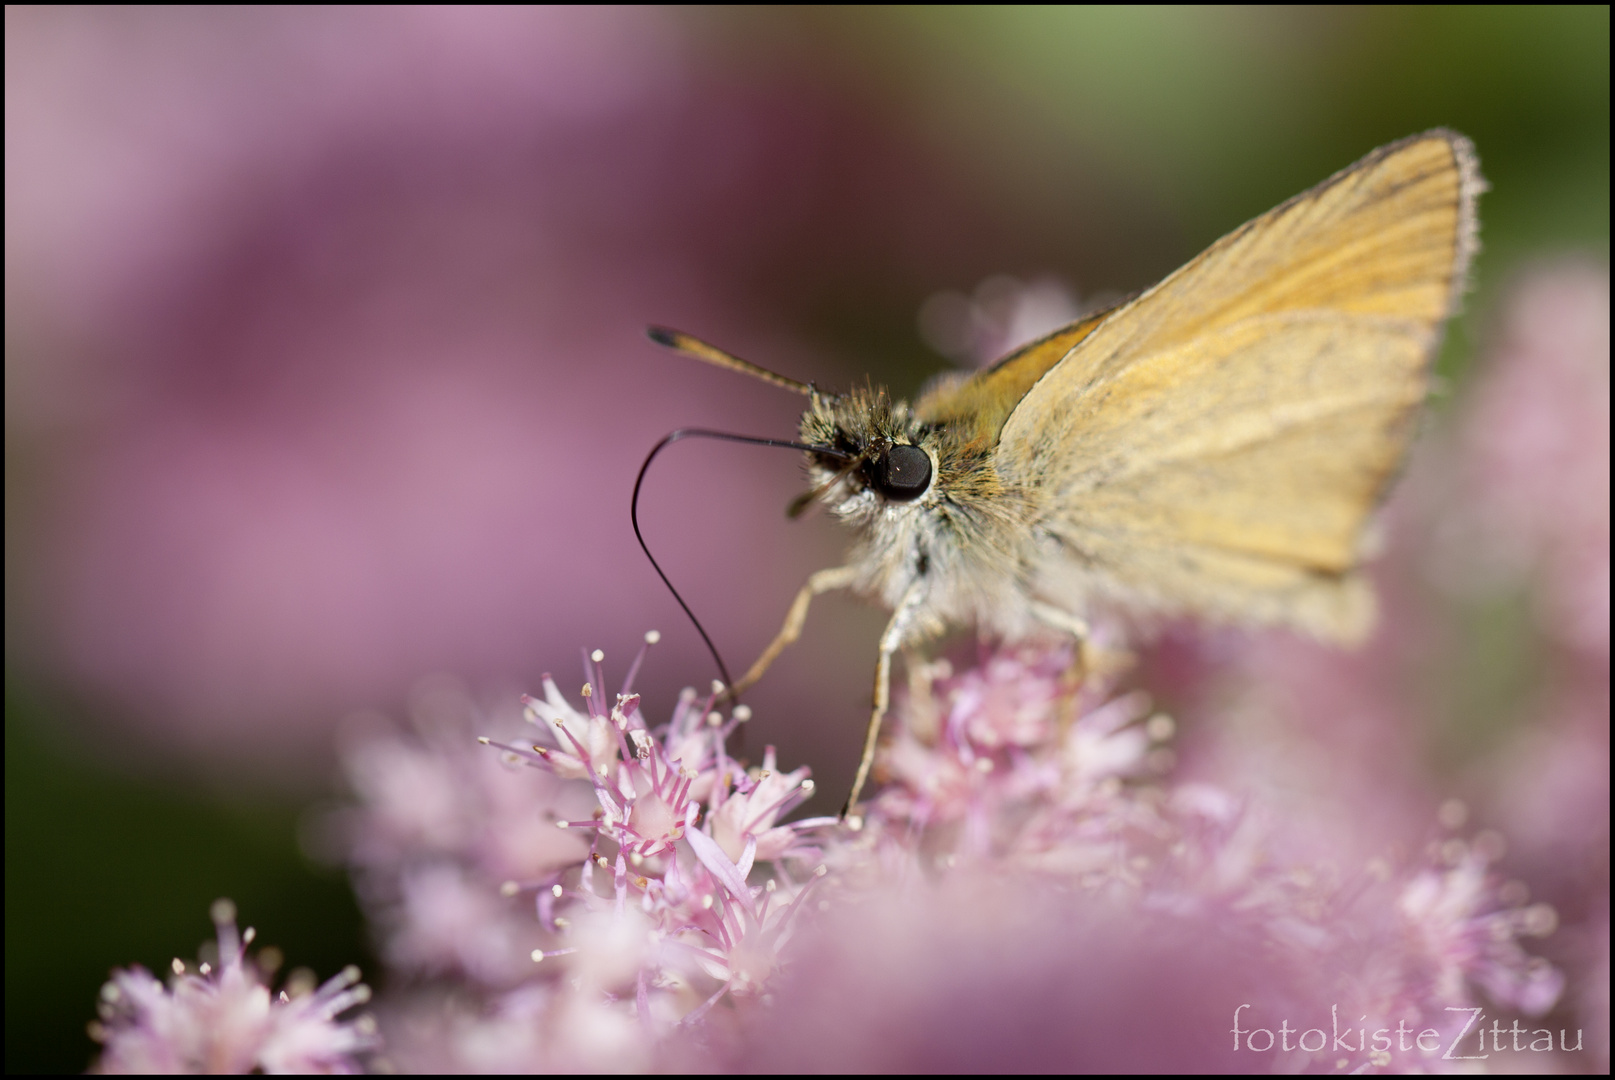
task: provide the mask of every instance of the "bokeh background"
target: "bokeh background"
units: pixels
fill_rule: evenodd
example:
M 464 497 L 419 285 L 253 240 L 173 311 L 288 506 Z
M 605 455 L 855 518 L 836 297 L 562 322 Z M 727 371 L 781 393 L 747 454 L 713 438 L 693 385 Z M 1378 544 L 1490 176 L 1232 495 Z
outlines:
M 655 350 L 641 333 L 650 321 L 687 329 L 779 371 L 835 388 L 867 374 L 905 394 L 979 345 L 947 329 L 967 298 L 989 313 L 1006 279 L 1076 305 L 1150 284 L 1226 231 L 1386 142 L 1440 124 L 1473 137 L 1489 181 L 1475 290 L 1443 353 L 1437 411 L 1454 412 L 1509 340 L 1510 297 L 1539 274 L 1553 325 L 1553 280 L 1602 302 L 1602 367 L 1557 391 L 1566 408 L 1601 400 L 1604 473 L 1568 504 L 1603 514 L 1603 600 L 1576 703 L 1607 744 L 1609 33 L 1608 8 L 1357 9 L 391 10 L 6 10 L 6 1069 L 80 1071 L 95 991 L 111 966 L 194 955 L 210 900 L 225 894 L 290 960 L 328 974 L 370 948 L 342 874 L 303 853 L 300 824 L 340 792 L 336 730 L 357 709 L 407 715 L 419 687 L 448 672 L 494 709 L 548 671 L 581 684 L 579 649 L 601 647 L 616 678 L 647 628 L 664 632 L 639 683 L 652 703 L 712 676 L 711 661 L 635 546 L 626 509 L 636 467 L 659 435 L 682 424 L 788 436 L 799 399 Z M 801 488 L 793 454 L 693 442 L 658 459 L 642 509 L 648 538 L 734 667 L 750 661 L 807 573 L 835 562 L 844 538 L 822 517 L 790 524 L 780 511 Z M 1541 734 L 1538 701 L 1563 675 L 1515 578 L 1448 604 L 1465 632 L 1422 671 L 1446 687 L 1420 766 L 1461 792 L 1492 775 L 1480 757 Z M 771 743 L 837 793 L 849 783 L 880 614 L 835 598 L 817 605 L 804 640 L 753 694 L 753 746 Z M 1183 647 L 1144 669 L 1168 698 L 1187 667 Z

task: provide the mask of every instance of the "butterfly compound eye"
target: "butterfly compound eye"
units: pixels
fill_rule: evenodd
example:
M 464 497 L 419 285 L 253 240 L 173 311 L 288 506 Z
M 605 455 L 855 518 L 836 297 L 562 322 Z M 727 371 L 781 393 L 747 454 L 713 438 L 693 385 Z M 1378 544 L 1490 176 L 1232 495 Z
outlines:
M 881 495 L 892 501 L 905 502 L 920 497 L 929 487 L 932 476 L 932 466 L 929 456 L 920 448 L 909 445 L 894 445 L 884 454 L 878 463 L 874 485 Z

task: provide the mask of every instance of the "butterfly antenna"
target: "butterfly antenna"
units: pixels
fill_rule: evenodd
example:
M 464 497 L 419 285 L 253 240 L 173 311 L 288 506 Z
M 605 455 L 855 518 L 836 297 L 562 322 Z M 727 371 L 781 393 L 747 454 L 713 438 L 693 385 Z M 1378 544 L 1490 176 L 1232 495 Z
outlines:
M 652 462 L 661 451 L 670 445 L 686 438 L 697 437 L 757 445 L 777 447 L 811 452 L 846 460 L 852 456 L 829 447 L 811 445 L 790 441 L 748 436 L 697 428 L 675 430 L 662 438 L 651 450 L 642 464 L 635 481 L 631 502 L 631 521 L 635 536 L 651 565 L 696 629 L 714 659 L 726 691 L 734 684 L 727 668 L 709 635 L 652 554 L 642 534 L 637 514 L 638 501 L 645 476 Z
M 683 332 L 657 326 L 649 326 L 646 333 L 650 340 L 681 354 L 720 367 L 746 374 L 776 386 L 810 397 L 814 391 L 811 386 L 778 374 L 728 353 Z

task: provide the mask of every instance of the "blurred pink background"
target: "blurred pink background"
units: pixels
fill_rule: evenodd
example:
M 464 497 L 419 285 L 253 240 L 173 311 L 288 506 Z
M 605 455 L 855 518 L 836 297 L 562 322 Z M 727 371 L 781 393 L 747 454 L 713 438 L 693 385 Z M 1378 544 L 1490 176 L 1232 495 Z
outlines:
M 115 735 L 270 773 L 302 768 L 346 709 L 396 703 L 414 679 L 441 669 L 507 688 L 548 668 L 573 683 L 579 648 L 598 646 L 623 663 L 648 628 L 667 638 L 645 675 L 653 692 L 709 676 L 712 663 L 635 546 L 626 511 L 635 468 L 661 433 L 687 423 L 790 436 L 799 403 L 789 396 L 663 353 L 642 339 L 648 321 L 681 326 L 799 377 L 844 382 L 848 373 L 776 327 L 803 260 L 841 260 L 844 235 L 908 259 L 935 235 L 935 207 L 883 203 L 857 221 L 860 178 L 825 175 L 856 149 L 868 173 L 924 171 L 851 103 L 789 90 L 790 73 L 756 79 L 743 95 L 712 86 L 680 25 L 648 10 L 351 10 L 327 13 L 311 35 L 304 15 L 282 10 L 8 12 L 7 373 L 9 662 L 109 703 Z M 657 462 L 642 510 L 648 538 L 735 667 L 770 634 L 800 578 L 835 559 L 840 541 L 825 524 L 789 527 L 780 512 L 799 486 L 793 455 L 689 443 Z M 856 724 L 862 688 L 811 677 L 807 662 L 784 666 L 754 699 Z M 863 660 L 869 644 L 817 633 L 820 659 Z

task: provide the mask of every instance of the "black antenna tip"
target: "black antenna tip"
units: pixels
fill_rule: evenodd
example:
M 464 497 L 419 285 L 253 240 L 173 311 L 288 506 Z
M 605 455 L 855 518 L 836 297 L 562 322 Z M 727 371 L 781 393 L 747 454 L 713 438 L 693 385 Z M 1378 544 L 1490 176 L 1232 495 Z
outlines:
M 653 342 L 668 348 L 678 348 L 678 336 L 677 332 L 664 327 L 652 325 L 646 328 L 646 336 Z

